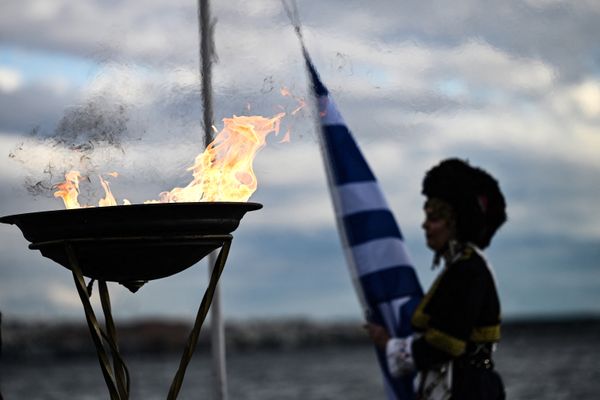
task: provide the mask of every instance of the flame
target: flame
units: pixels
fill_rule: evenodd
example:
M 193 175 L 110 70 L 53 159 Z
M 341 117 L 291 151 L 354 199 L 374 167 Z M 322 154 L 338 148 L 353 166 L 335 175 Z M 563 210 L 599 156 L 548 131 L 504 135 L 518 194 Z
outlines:
M 58 190 L 54 193 L 54 197 L 58 198 L 62 198 L 66 208 L 68 209 L 73 208 L 79 208 L 81 207 L 78 201 L 79 189 L 79 180 L 81 176 L 78 171 L 69 171 L 65 176 L 65 182 L 57 185 Z
M 268 134 L 279 131 L 280 121 L 286 113 L 280 113 L 272 118 L 267 118 L 260 116 L 247 116 L 228 118 L 224 119 L 224 128 L 202 154 L 196 157 L 194 165 L 188 169 L 192 171 L 194 179 L 184 188 L 176 188 L 168 192 L 162 192 L 160 202 L 232 201 L 247 201 L 256 189 L 257 183 L 252 164 L 257 152 L 265 145 Z
M 297 101 L 298 102 L 298 106 L 289 114 L 294 115 L 295 115 L 300 111 L 306 106 L 306 101 L 302 98 L 295 95 L 287 88 L 283 86 L 280 90 L 280 94 L 285 97 L 290 97 Z
M 280 143 L 289 143 L 291 140 L 291 131 L 288 129 L 285 134 L 283 138 L 278 142 Z
M 193 180 L 184 188 L 177 187 L 168 192 L 161 192 L 159 200 L 150 200 L 143 203 L 157 203 L 215 201 L 231 201 L 242 202 L 247 201 L 257 188 L 257 181 L 253 169 L 253 161 L 258 151 L 265 146 L 267 136 L 271 133 L 278 134 L 281 120 L 286 114 L 282 112 L 271 118 L 260 116 L 238 116 L 223 119 L 224 127 L 216 136 L 213 142 L 209 144 L 205 151 L 197 156 L 194 163 L 188 170 L 192 172 Z M 65 176 L 65 181 L 57 186 L 58 190 L 54 195 L 62 198 L 67 208 L 82 208 L 78 201 L 80 172 L 76 171 L 69 171 Z M 99 202 L 99 207 L 117 205 L 108 181 L 99 175 L 100 182 L 106 195 Z M 289 141 L 289 131 L 288 131 L 282 141 Z M 113 172 L 106 175 L 117 177 L 119 173 Z M 131 204 L 129 200 L 125 199 L 124 205 Z
M 100 176 L 99 175 L 100 182 L 105 192 L 105 196 L 104 198 L 99 200 L 99 205 L 100 207 L 117 205 L 117 203 L 110 189 L 110 186 L 108 182 Z

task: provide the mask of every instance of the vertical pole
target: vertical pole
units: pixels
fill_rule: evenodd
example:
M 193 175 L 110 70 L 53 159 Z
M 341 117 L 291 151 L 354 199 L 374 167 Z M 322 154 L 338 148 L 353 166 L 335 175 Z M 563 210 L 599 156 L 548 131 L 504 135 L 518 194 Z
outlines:
M 226 370 L 224 326 L 221 312 L 220 287 L 218 283 L 215 289 L 212 305 L 210 312 L 211 342 L 211 349 L 213 365 L 212 371 L 215 399 L 220 400 L 228 400 L 227 374 Z M 211 266 L 208 273 L 212 274 L 216 260 L 216 254 L 214 252 L 210 254 L 208 262 Z
M 213 29 L 214 25 L 210 13 L 209 0 L 198 0 L 198 12 L 200 43 L 200 73 L 202 85 L 203 115 L 204 140 L 205 148 L 212 142 L 212 129 L 214 118 L 212 96 L 212 65 L 214 54 Z M 226 373 L 224 329 L 221 313 L 220 291 L 218 283 L 213 296 L 211 311 L 211 348 L 213 365 L 212 370 L 214 391 L 216 400 L 228 400 Z M 209 275 L 213 273 L 216 257 L 214 252 L 208 256 Z
M 200 44 L 200 68 L 201 86 L 203 106 L 203 117 L 204 143 L 206 148 L 212 141 L 212 129 L 214 117 L 213 114 L 212 89 L 212 64 L 214 55 L 213 32 L 213 23 L 210 14 L 209 0 L 198 0 L 198 11 Z

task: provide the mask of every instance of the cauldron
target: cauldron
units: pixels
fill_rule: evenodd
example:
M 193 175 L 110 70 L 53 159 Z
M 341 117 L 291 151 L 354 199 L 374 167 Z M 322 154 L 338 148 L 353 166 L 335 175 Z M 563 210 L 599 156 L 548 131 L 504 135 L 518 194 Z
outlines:
M 29 248 L 41 250 L 42 255 L 71 270 L 71 264 L 65 248 L 65 243 L 70 243 L 77 259 L 83 275 L 94 279 L 124 283 L 146 281 L 170 276 L 192 266 L 212 251 L 222 246 L 226 237 L 237 228 L 246 212 L 263 208 L 260 203 L 234 202 L 199 202 L 195 203 L 171 203 L 145 204 L 86 208 L 28 213 L 1 217 L 0 222 L 17 225 L 30 243 Z

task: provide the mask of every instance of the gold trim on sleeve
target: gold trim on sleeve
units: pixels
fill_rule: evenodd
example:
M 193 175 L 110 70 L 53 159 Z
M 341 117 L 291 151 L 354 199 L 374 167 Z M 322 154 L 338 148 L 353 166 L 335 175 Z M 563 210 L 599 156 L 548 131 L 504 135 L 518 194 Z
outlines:
M 500 324 L 496 325 L 486 326 L 480 327 L 476 327 L 472 330 L 469 340 L 476 342 L 495 342 L 499 341 L 501 336 L 500 331 Z
M 447 353 L 448 353 L 454 357 L 458 357 L 464 353 L 466 349 L 466 341 L 461 340 L 436 329 L 428 329 L 425 334 L 425 340 L 434 347 Z

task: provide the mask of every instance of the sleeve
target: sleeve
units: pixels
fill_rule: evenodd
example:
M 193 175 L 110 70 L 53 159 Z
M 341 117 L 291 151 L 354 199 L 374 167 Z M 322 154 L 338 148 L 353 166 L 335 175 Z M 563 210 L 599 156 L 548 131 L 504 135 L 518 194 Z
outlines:
M 409 336 L 406 338 L 393 338 L 388 341 L 386 347 L 386 357 L 388 369 L 392 377 L 399 377 L 411 373 L 416 369 L 412 355 L 412 348 L 413 336 Z
M 450 266 L 430 303 L 429 313 L 430 317 L 427 329 L 423 332 L 423 336 L 414 342 L 412 346 L 412 354 L 418 369 L 427 369 L 433 365 L 441 363 L 460 356 L 465 352 L 467 343 L 476 321 L 481 312 L 487 286 L 485 278 L 477 264 L 473 266 L 475 260 L 471 259 L 465 262 L 460 262 Z

